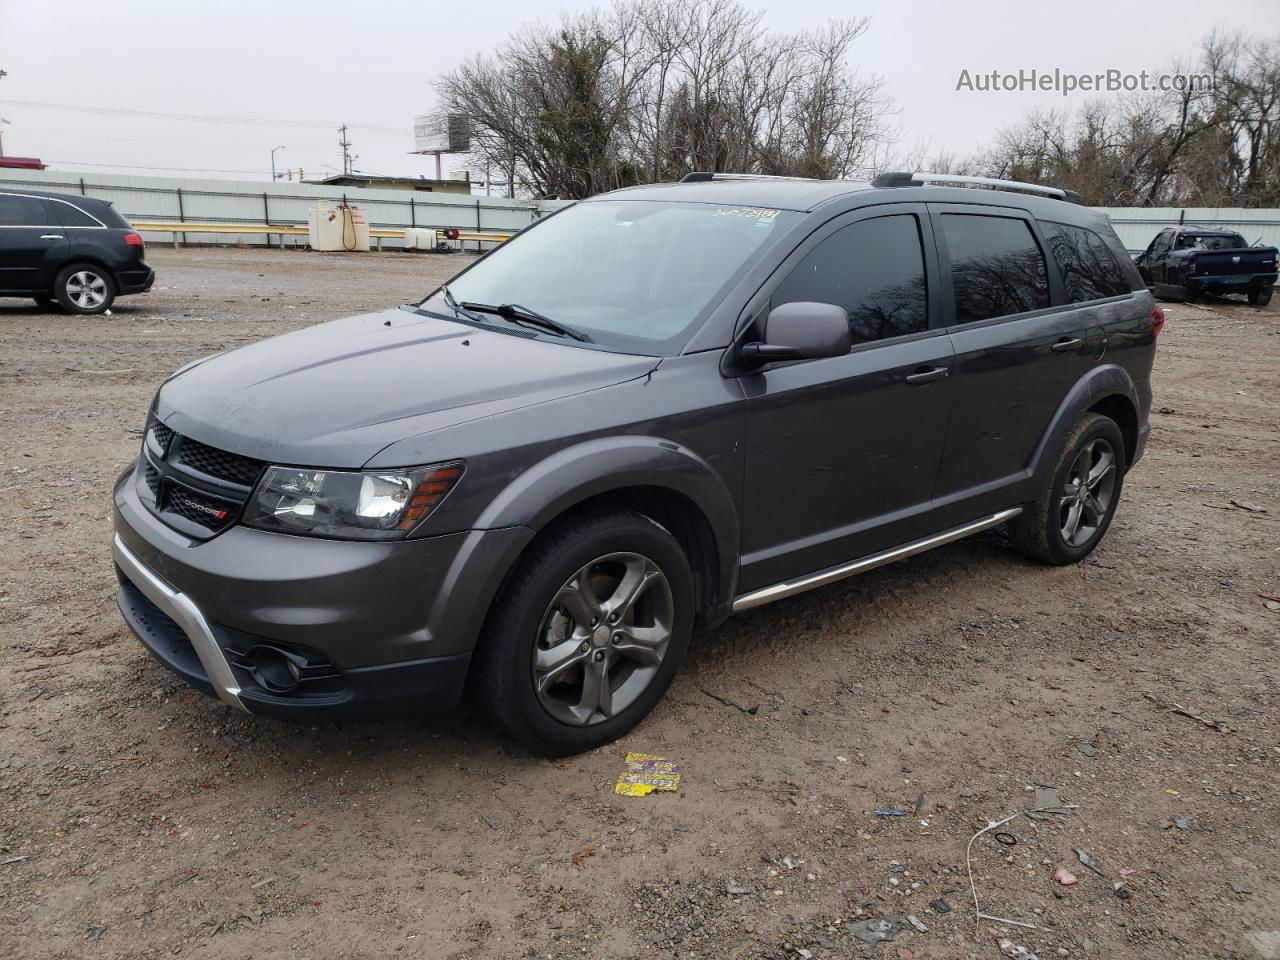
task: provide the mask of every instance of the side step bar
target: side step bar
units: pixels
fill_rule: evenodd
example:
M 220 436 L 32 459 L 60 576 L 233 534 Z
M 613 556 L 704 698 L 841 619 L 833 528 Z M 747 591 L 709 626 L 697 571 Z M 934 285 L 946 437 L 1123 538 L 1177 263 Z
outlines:
M 751 609 L 853 576 L 884 565 L 922 553 L 934 548 L 999 525 L 1022 514 L 1022 507 L 1015 507 L 926 538 L 922 539 L 793 580 L 780 583 L 742 595 L 735 599 L 732 610 L 736 613 Z

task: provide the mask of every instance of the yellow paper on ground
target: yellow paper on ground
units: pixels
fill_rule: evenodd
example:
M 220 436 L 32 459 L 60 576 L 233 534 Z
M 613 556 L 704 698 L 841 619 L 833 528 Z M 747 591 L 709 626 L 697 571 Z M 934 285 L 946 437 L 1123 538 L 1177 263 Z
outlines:
M 614 790 L 615 794 L 635 797 L 644 796 L 656 790 L 667 791 L 674 791 L 678 789 L 682 774 L 682 765 L 658 756 L 640 753 L 627 753 L 625 760 L 627 769 L 618 777 Z

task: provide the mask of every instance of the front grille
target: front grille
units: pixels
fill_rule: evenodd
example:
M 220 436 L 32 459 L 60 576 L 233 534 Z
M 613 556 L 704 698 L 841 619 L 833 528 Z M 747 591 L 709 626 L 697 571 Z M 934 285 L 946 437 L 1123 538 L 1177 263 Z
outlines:
M 170 441 L 174 433 L 172 429 L 157 420 L 153 418 L 149 428 L 152 435 L 159 450 L 166 452 Z
M 147 425 L 139 482 L 151 495 L 142 497 L 148 507 L 168 525 L 194 539 L 206 539 L 228 528 L 237 521 L 265 464 L 261 461 L 212 447 L 178 433 L 161 423 L 152 416 Z
M 240 504 L 222 501 L 207 497 L 186 488 L 175 487 L 169 491 L 166 501 L 167 508 L 172 512 L 207 529 L 216 531 L 222 529 L 239 511 Z
M 178 463 L 216 478 L 247 486 L 255 485 L 264 465 L 261 461 L 216 449 L 185 437 L 178 450 Z

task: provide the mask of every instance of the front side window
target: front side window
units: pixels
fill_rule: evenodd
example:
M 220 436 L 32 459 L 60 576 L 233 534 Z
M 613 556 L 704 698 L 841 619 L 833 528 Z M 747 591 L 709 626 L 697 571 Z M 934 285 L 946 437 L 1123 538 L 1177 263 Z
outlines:
M 1074 303 L 1128 294 L 1131 289 L 1114 256 L 1103 240 L 1092 230 L 1075 226 L 1041 221 L 1050 249 L 1059 268 L 1068 301 Z
M 927 292 L 921 234 L 916 216 L 908 214 L 880 217 L 851 224 L 826 238 L 798 263 L 772 294 L 771 308 L 787 302 L 808 301 L 837 304 L 848 312 L 853 343 L 864 343 L 919 332 L 928 328 Z
M 505 244 L 448 285 L 455 301 L 525 307 L 587 335 L 599 346 L 629 352 L 662 355 L 677 354 L 715 304 L 750 266 L 755 253 L 797 221 L 799 214 L 784 210 L 699 203 L 631 200 L 580 202 Z
M 43 226 L 49 223 L 42 199 L 32 197 L 0 194 L 0 226 Z
M 956 322 L 962 324 L 1049 307 L 1049 295 L 1044 257 L 1027 222 L 1017 218 L 962 214 L 943 214 L 941 218 L 950 260 L 955 300 Z
M 1160 254 L 1165 252 L 1170 248 L 1174 234 L 1173 230 L 1166 230 L 1157 236 L 1153 243 L 1152 254 Z

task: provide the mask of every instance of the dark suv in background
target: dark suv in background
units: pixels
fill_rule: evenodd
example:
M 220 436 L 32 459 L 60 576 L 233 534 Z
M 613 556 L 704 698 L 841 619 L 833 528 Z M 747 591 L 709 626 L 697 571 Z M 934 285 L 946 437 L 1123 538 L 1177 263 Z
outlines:
M 1016 549 L 1049 564 L 1075 563 L 1100 543 L 1147 438 L 1155 344 L 1164 319 L 1106 219 L 1055 188 L 982 180 L 988 190 L 924 184 L 966 178 L 897 174 L 862 183 L 701 176 L 602 195 L 546 218 L 469 267 L 420 303 L 320 325 L 191 363 L 161 386 L 149 414 L 140 458 L 115 485 L 114 548 L 124 618 L 156 657 L 202 690 L 248 712 L 312 718 L 373 705 L 403 709 L 456 703 L 467 685 L 506 732 L 549 754 L 583 750 L 621 736 L 658 704 L 694 636 L 745 610 L 1004 524 Z
M 46 309 L 58 305 L 70 313 L 93 314 L 108 310 L 117 296 L 148 291 L 154 282 L 154 273 L 145 262 L 143 237 L 106 201 L 77 195 L 9 190 L 0 192 L 0 297 L 30 297 Z

